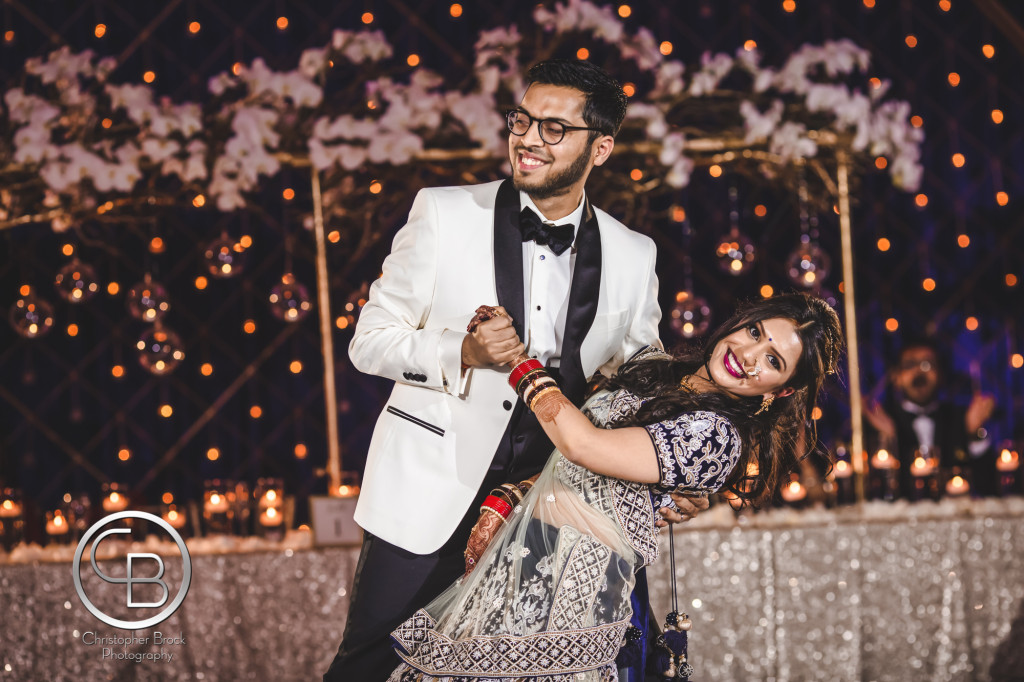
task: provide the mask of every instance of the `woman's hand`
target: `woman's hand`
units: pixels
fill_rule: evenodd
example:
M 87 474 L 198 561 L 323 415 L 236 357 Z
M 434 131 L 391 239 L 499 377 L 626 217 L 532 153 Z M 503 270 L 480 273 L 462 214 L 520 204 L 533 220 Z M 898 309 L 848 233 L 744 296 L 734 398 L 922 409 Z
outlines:
M 705 496 L 690 496 L 673 492 L 671 496 L 677 510 L 667 507 L 658 510 L 662 517 L 656 521 L 656 526 L 665 527 L 671 524 L 684 522 L 695 518 L 699 512 L 709 509 L 709 499 Z
M 496 534 L 503 524 L 503 520 L 496 514 L 486 511 L 481 513 L 477 523 L 473 528 L 464 553 L 465 561 L 465 570 L 464 577 L 468 576 L 475 568 L 484 552 Z

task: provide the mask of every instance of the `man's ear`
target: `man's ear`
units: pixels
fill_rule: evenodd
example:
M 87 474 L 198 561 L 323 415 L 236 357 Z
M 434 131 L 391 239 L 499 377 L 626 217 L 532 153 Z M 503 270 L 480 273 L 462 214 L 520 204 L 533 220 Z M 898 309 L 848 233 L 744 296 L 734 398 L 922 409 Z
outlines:
M 603 165 L 609 157 L 614 146 L 614 138 L 608 135 L 604 135 L 596 140 L 592 147 L 594 154 L 594 165 L 599 166 Z

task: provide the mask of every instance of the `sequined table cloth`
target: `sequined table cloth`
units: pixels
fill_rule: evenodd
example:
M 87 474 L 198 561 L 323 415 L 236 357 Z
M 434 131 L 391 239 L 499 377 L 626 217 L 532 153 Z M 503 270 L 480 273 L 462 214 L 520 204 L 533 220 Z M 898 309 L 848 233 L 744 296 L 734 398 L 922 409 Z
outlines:
M 1001 680 L 1024 678 L 1024 499 L 907 504 L 874 503 L 837 510 L 777 510 L 736 519 L 728 506 L 717 506 L 675 531 L 680 606 L 693 620 L 690 645 L 696 680 Z M 162 647 L 174 658 L 105 660 L 90 637 L 134 634 L 106 626 L 84 609 L 73 588 L 69 561 L 48 561 L 45 551 L 33 561 L 0 560 L 0 679 L 39 681 L 78 680 L 318 680 L 340 642 L 358 547 L 194 554 L 192 586 L 180 609 L 159 627 L 133 633 L 184 636 L 185 644 Z M 649 570 L 653 608 L 660 618 L 670 609 L 667 555 Z M 149 644 L 112 647 L 142 654 L 160 649 L 150 640 Z

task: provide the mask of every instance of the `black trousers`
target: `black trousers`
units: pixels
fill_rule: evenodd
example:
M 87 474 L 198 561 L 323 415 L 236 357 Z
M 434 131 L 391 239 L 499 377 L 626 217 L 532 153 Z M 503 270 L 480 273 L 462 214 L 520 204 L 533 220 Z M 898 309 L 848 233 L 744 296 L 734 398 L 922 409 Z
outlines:
M 334 660 L 323 678 L 324 682 L 384 682 L 402 660 L 392 650 L 390 634 L 395 628 L 451 585 L 464 571 L 464 551 L 472 528 L 479 516 L 479 507 L 490 490 L 505 482 L 517 482 L 539 473 L 553 448 L 534 416 L 518 401 L 509 424 L 500 442 L 487 474 L 475 498 L 455 532 L 438 551 L 425 555 L 412 554 L 366 532 L 357 566 L 343 639 Z M 430 499 L 426 495 L 424 503 L 444 504 L 444 500 Z M 415 509 L 409 509 L 409 515 L 415 515 Z

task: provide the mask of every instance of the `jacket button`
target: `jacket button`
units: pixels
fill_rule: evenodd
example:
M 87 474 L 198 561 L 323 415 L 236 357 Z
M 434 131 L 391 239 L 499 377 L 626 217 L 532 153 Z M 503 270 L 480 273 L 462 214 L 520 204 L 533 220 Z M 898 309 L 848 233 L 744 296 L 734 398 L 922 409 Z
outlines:
M 506 399 L 503 403 L 503 408 L 507 411 L 512 409 L 512 405 L 511 401 L 507 400 Z

